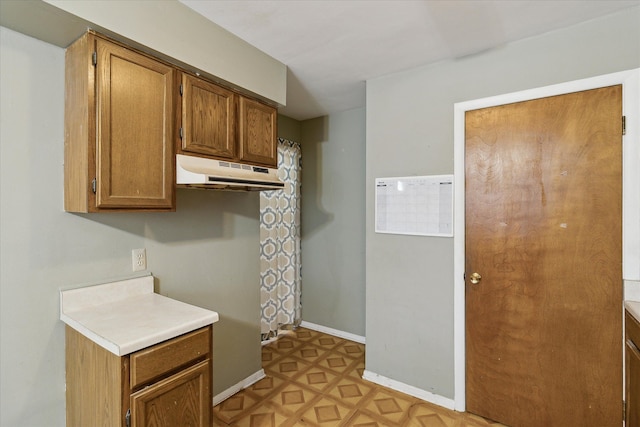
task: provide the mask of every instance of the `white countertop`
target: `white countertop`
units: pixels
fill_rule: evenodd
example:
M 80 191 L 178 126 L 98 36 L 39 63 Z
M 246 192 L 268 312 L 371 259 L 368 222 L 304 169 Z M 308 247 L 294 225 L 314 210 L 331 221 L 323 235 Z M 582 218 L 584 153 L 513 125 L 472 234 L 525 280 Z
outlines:
M 640 322 L 640 301 L 625 301 L 625 307 L 634 318 L 639 322 Z
M 153 275 L 106 284 L 68 290 L 60 292 L 61 320 L 74 329 L 104 348 L 119 356 L 125 355 L 219 321 L 219 313 L 168 298 L 153 292 Z

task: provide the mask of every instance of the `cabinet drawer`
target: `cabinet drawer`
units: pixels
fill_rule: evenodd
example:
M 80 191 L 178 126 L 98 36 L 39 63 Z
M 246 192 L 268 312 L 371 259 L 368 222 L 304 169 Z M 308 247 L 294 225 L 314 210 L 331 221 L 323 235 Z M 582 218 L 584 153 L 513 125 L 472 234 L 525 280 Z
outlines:
M 149 383 L 198 360 L 207 358 L 210 351 L 211 329 L 206 327 L 131 354 L 130 359 L 130 368 L 131 390 L 135 389 L 140 386 Z
M 627 311 L 625 311 L 626 337 L 632 341 L 633 341 L 636 347 L 640 348 L 640 323 Z

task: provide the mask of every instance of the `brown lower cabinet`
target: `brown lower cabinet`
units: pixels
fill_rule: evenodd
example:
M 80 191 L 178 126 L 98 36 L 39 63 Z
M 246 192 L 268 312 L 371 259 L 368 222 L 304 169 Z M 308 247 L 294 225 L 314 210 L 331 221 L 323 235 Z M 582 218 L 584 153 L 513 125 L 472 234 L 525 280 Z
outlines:
M 211 325 L 124 356 L 117 356 L 71 328 L 66 326 L 66 405 L 67 427 L 84 427 L 93 425 L 121 427 L 209 427 L 211 422 L 212 401 L 211 368 Z
M 626 422 L 626 427 L 640 427 L 640 330 L 640 323 L 626 311 L 625 315 L 626 333 L 625 331 L 626 341 L 626 371 L 625 375 L 626 379 L 626 412 L 625 416 Z

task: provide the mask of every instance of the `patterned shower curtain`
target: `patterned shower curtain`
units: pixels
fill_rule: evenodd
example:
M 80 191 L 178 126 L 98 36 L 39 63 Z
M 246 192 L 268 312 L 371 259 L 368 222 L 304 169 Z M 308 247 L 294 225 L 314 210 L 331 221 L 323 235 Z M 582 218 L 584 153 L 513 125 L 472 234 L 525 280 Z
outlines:
M 278 173 L 285 186 L 283 190 L 261 192 L 260 201 L 261 301 L 261 340 L 266 341 L 277 337 L 279 330 L 299 326 L 301 319 L 301 303 L 300 222 L 301 153 L 300 143 L 278 138 Z

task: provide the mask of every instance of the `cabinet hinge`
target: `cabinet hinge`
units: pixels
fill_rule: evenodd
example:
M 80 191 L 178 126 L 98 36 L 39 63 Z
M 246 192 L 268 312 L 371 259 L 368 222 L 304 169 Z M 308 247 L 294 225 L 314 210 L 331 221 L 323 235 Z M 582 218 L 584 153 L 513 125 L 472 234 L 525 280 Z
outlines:
M 180 127 L 179 135 L 181 140 L 183 139 L 183 127 Z
M 626 116 L 622 116 L 622 135 L 625 135 L 626 133 Z
M 182 97 L 183 93 L 183 84 L 180 84 L 180 89 L 179 87 L 180 91 L 180 94 Z
M 95 177 L 92 181 L 92 190 L 94 194 L 96 193 L 96 189 L 97 181 Z
M 97 64 L 97 53 L 95 50 L 92 55 L 92 63 L 95 67 Z
M 129 408 L 126 414 L 125 419 L 126 427 L 130 427 L 130 424 L 131 412 Z

